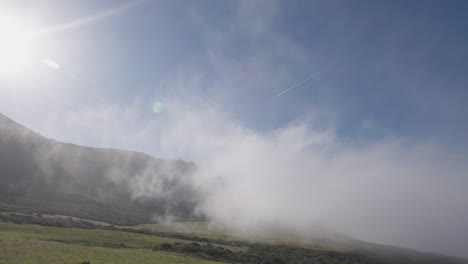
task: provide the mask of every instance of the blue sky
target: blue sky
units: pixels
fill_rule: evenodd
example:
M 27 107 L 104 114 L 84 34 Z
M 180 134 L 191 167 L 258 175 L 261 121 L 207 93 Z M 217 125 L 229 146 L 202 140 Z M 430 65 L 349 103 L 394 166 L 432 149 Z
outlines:
M 213 195 L 213 204 L 204 209 L 215 219 L 233 221 L 240 225 L 274 219 L 290 227 L 307 227 L 310 222 L 328 223 L 337 230 L 365 240 L 463 256 L 468 252 L 468 213 L 466 209 L 468 126 L 467 103 L 468 64 L 467 1 L 460 1 L 168 1 L 110 1 L 17 0 L 0 2 L 0 87 L 0 112 L 49 138 L 89 146 L 134 150 L 165 158 L 177 158 L 198 162 L 205 175 L 222 176 L 229 186 Z M 33 33 L 25 45 L 3 45 L 19 35 L 10 29 L 14 23 L 1 23 L 6 15 L 25 24 L 22 32 Z M 26 50 L 29 56 L 13 71 Z
M 13 80 L 14 85 L 37 86 L 36 90 L 47 89 L 63 102 L 57 106 L 27 98 L 16 99 L 15 109 L 4 103 L 1 111 L 37 129 L 36 123 L 50 112 L 58 112 L 106 103 L 114 105 L 130 105 L 136 101 L 149 111 L 142 116 L 142 120 L 158 118 L 150 112 L 153 101 L 168 99 L 188 102 L 196 98 L 225 111 L 255 130 L 268 131 L 282 126 L 308 113 L 312 109 L 320 109 L 329 121 L 331 115 L 339 137 L 348 142 L 359 142 L 394 135 L 417 140 L 428 139 L 454 147 L 466 147 L 467 119 L 465 102 L 467 98 L 467 38 L 465 16 L 468 6 L 463 0 L 444 3 L 437 1 L 291 1 L 286 2 L 264 1 L 229 2 L 203 1 L 191 2 L 177 1 L 140 1 L 124 10 L 79 26 L 41 37 L 39 45 L 45 50 L 43 56 L 52 58 L 63 67 L 57 73 L 32 72 L 38 80 L 24 81 Z M 127 5 L 130 1 L 80 1 L 72 3 L 60 1 L 16 1 L 2 4 L 18 17 L 25 16 L 34 21 L 35 30 L 68 23 Z M 317 77 L 280 96 L 275 95 L 319 71 Z M 42 109 L 32 113 L 23 109 L 22 104 Z M 94 145 L 83 138 L 79 143 Z M 25 72 L 23 78 L 34 79 Z

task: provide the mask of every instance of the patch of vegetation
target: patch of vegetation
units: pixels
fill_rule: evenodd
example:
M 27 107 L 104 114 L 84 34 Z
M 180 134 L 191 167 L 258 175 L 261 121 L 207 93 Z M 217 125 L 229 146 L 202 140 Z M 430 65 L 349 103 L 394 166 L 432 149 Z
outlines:
M 323 264 L 327 263 L 340 264 L 350 264 L 367 263 L 366 260 L 357 255 L 346 253 L 313 250 L 283 245 L 281 246 L 276 245 L 255 243 L 250 245 L 249 249 L 245 252 L 241 251 L 234 252 L 221 246 L 215 246 L 209 243 L 203 244 L 192 242 L 193 243 L 172 244 L 166 243 L 154 248 L 155 251 L 167 251 L 181 253 L 208 260 L 232 263 L 272 264 L 297 263 Z
M 32 214 L 36 213 L 41 214 L 58 214 L 93 220 L 100 221 L 116 225 L 134 225 L 153 222 L 153 215 L 141 210 L 134 210 L 132 211 L 100 206 L 66 202 L 49 201 L 33 199 L 29 199 L 21 197 L 10 197 L 0 195 L 0 212 L 15 212 L 19 213 Z
M 174 244 L 187 242 L 175 239 L 99 229 L 95 230 L 74 228 L 65 228 L 0 222 L 0 264 L 37 264 L 41 263 L 56 264 L 79 264 L 85 261 L 89 261 L 93 264 L 115 264 L 136 263 L 140 264 L 151 263 L 166 263 L 170 264 L 181 263 L 195 264 L 208 263 L 218 263 L 174 252 L 150 250 L 154 247 L 166 243 Z M 123 248 L 120 243 L 125 244 Z
M 44 216 L 40 214 L 33 214 L 33 215 L 14 213 L 0 213 L 0 220 L 17 224 L 32 224 L 65 228 L 70 228 L 70 227 L 86 229 L 98 229 L 124 232 L 144 235 L 148 235 L 169 238 L 217 244 L 234 247 L 247 247 L 252 243 L 245 241 L 235 241 L 227 240 L 202 238 L 176 233 L 158 232 L 143 228 L 139 229 L 127 227 L 121 227 L 100 223 L 98 223 L 86 220 L 68 217 L 50 216 Z
M 184 263 L 206 263 L 210 261 L 229 263 L 274 264 L 290 263 L 295 264 L 391 264 L 395 263 L 416 264 L 468 264 L 467 260 L 385 246 L 379 246 L 363 251 L 340 252 L 336 251 L 313 249 L 289 245 L 283 245 L 242 241 L 201 238 L 177 233 L 167 233 L 157 232 L 146 229 L 137 229 L 125 227 L 105 226 L 91 222 L 83 224 L 85 228 L 79 226 L 83 220 L 66 217 L 46 217 L 39 215 L 29 215 L 10 213 L 0 213 L 0 219 L 10 223 L 0 222 L 0 264 L 7 263 L 45 263 L 41 258 L 42 254 L 50 255 L 63 260 L 62 253 L 66 255 L 71 253 L 66 250 L 86 247 L 90 252 L 97 250 L 101 252 L 93 257 L 80 253 L 76 253 L 80 259 L 73 258 L 75 264 L 84 259 L 93 263 L 147 263 L 149 262 L 131 260 L 124 262 L 106 262 L 115 259 L 106 254 L 131 254 L 138 252 L 144 256 L 155 254 L 159 256 L 172 256 L 185 257 Z M 38 221 L 44 225 L 57 225 L 52 227 L 26 224 L 26 223 Z M 36 256 L 36 261 L 23 261 L 25 256 Z M 33 254 L 29 251 L 43 246 L 47 248 Z M 52 245 L 59 250 L 48 251 L 48 247 Z M 21 248 L 26 254 L 15 251 L 16 247 Z M 47 263 L 71 263 L 67 261 Z M 110 257 L 105 260 L 102 256 Z M 16 258 L 22 260 L 15 262 Z M 175 263 L 173 262 L 159 262 L 163 263 Z

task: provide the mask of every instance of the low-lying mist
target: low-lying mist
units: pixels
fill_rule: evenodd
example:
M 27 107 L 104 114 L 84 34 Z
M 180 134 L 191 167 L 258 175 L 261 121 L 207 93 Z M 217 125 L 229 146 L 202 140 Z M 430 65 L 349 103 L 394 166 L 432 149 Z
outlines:
M 164 148 L 195 155 L 200 158 L 199 185 L 208 194 L 208 200 L 198 208 L 212 219 L 243 230 L 252 230 L 271 225 L 277 225 L 304 235 L 313 234 L 323 229 L 348 235 L 358 239 L 456 255 L 462 255 L 468 253 L 468 214 L 466 203 L 465 189 L 468 184 L 466 177 L 467 168 L 462 159 L 429 142 L 415 142 L 393 137 L 360 144 L 346 144 L 337 139 L 333 127 L 315 129 L 314 124 L 319 117 L 308 117 L 267 133 L 253 131 L 226 115 L 212 109 L 208 110 L 185 109 L 179 105 L 170 107 L 171 122 L 163 131 L 161 142 Z
M 366 142 L 350 143 L 339 139 L 333 125 L 323 126 L 334 122 L 323 122 L 320 112 L 309 115 L 269 132 L 262 132 L 252 129 L 216 108 L 202 107 L 192 107 L 179 103 L 166 103 L 163 112 L 140 130 L 127 130 L 128 126 L 141 114 L 140 109 L 135 105 L 123 110 L 116 108 L 96 109 L 102 121 L 97 120 L 91 109 L 62 116 L 65 126 L 74 127 L 73 134 L 90 128 L 83 124 L 112 124 L 116 133 L 109 134 L 105 126 L 95 128 L 96 136 L 108 135 L 107 142 L 119 142 L 119 136 L 128 140 L 121 146 L 128 148 L 146 142 L 144 151 L 165 158 L 181 158 L 196 162 L 198 167 L 194 183 L 205 193 L 206 200 L 196 209 L 212 220 L 240 230 L 249 232 L 274 227 L 279 227 L 305 237 L 320 233 L 336 233 L 371 242 L 382 243 L 453 255 L 468 256 L 468 211 L 466 205 L 467 167 L 465 159 L 436 144 L 400 138 L 394 136 Z

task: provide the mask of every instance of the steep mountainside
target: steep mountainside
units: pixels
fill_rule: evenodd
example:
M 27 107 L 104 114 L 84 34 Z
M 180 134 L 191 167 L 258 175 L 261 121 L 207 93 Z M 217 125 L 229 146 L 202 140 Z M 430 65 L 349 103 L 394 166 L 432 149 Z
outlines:
M 200 198 L 196 191 L 191 183 L 191 177 L 196 168 L 195 164 L 177 160 L 167 160 L 159 159 L 140 153 L 114 149 L 99 149 L 58 142 L 44 137 L 0 114 L 0 194 L 5 199 L 15 198 L 17 203 L 21 201 L 43 201 L 57 203 L 79 204 L 85 206 L 92 207 L 144 212 L 159 216 L 171 216 L 181 218 L 193 218 L 195 207 Z M 30 203 L 29 206 L 39 206 Z

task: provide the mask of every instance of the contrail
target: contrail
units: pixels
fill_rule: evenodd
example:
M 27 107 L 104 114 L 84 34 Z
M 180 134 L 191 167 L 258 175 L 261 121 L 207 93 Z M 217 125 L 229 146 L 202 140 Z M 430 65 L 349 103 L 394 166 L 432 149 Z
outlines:
M 108 17 L 116 15 L 121 13 L 131 8 L 135 7 L 144 3 L 149 0 L 135 0 L 119 6 L 114 7 L 99 13 L 85 17 L 77 19 L 73 21 L 63 24 L 46 28 L 33 32 L 32 35 L 38 37 L 53 34 L 60 33 L 66 31 L 86 25 Z
M 277 94 L 277 96 L 280 96 L 288 92 L 304 83 L 316 77 L 322 73 L 324 71 L 319 71 L 314 73 L 305 79 L 299 82 L 285 90 Z

